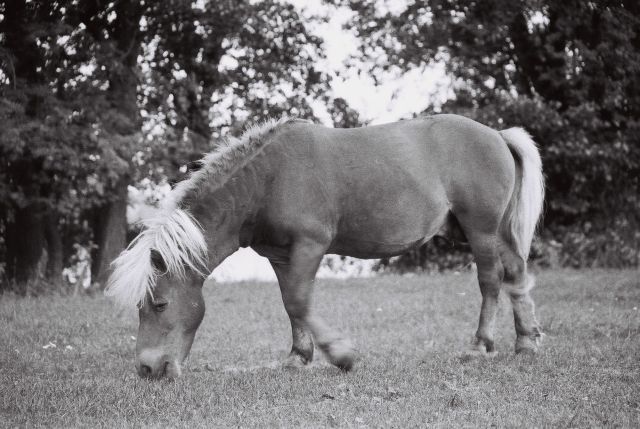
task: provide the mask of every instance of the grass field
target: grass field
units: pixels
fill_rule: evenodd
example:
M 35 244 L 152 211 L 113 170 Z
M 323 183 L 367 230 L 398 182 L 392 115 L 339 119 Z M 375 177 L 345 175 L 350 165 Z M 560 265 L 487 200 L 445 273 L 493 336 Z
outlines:
M 323 358 L 304 370 L 283 370 L 274 364 L 285 357 L 290 347 L 290 329 L 275 282 L 207 285 L 205 296 L 208 310 L 185 368 L 184 377 L 174 382 L 148 382 L 135 376 L 133 364 L 137 318 L 134 313 L 119 313 L 105 297 L 23 299 L 0 296 L 0 426 L 55 427 L 83 426 L 100 427 L 143 426 L 218 427 L 300 427 L 549 426 L 562 427 L 609 426 L 640 427 L 640 271 L 557 271 L 540 273 L 534 295 L 547 336 L 541 352 L 535 357 L 513 355 L 513 320 L 507 300 L 502 296 L 497 335 L 498 356 L 491 360 L 466 360 L 461 357 L 475 330 L 481 297 L 471 273 L 430 276 L 387 276 L 374 279 L 318 281 L 316 295 L 318 308 L 335 325 L 347 333 L 357 343 L 361 358 L 353 372 L 345 374 L 327 364 Z

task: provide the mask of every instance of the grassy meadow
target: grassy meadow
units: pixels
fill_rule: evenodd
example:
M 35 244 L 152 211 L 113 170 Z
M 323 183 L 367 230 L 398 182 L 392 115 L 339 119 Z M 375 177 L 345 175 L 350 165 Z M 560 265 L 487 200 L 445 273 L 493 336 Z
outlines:
M 316 304 L 329 321 L 347 333 L 358 346 L 361 358 L 353 372 L 344 373 L 326 363 L 317 350 L 314 365 L 302 370 L 285 370 L 277 366 L 290 349 L 290 327 L 275 283 L 209 284 L 205 291 L 207 312 L 181 379 L 174 382 L 140 380 L 133 371 L 137 314 L 119 311 L 104 297 L 57 297 L 23 298 L 0 296 L 0 427 L 111 427 L 134 426 L 185 427 L 431 427 L 544 426 L 564 427 L 607 426 L 640 427 L 640 271 L 564 270 L 539 273 L 534 296 L 547 337 L 540 353 L 534 357 L 513 355 L 514 331 L 510 306 L 503 295 L 497 326 L 498 356 L 493 359 L 465 360 L 463 354 L 475 331 L 481 298 L 472 273 L 439 275 L 387 276 L 371 279 L 317 281 Z

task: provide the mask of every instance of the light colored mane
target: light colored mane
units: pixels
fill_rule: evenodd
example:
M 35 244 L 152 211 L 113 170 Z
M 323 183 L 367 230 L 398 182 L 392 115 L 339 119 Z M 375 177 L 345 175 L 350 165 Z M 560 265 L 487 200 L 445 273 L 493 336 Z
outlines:
M 189 178 L 177 184 L 164 203 L 172 207 L 177 207 L 186 195 L 206 180 L 209 186 L 218 187 L 224 184 L 231 175 L 251 161 L 265 147 L 269 140 L 263 137 L 280 125 L 297 120 L 287 117 L 283 117 L 279 119 L 271 119 L 247 129 L 239 139 L 231 137 L 214 151 L 207 154 L 200 160 L 200 169 L 192 173 Z
M 153 266 L 151 258 L 152 251 L 158 252 L 167 269 L 167 273 L 181 277 L 185 272 L 185 266 L 204 276 L 210 274 L 206 264 L 207 256 L 207 246 L 201 227 L 198 223 L 181 204 L 186 195 L 200 186 L 205 181 L 215 187 L 222 186 L 229 177 L 253 159 L 270 142 L 265 136 L 279 126 L 293 120 L 286 117 L 276 120 L 270 120 L 246 130 L 240 138 L 232 138 L 212 152 L 205 155 L 201 161 L 201 168 L 191 174 L 189 178 L 179 183 L 161 203 L 161 208 L 156 215 L 142 221 L 143 230 L 112 263 L 112 273 L 109 279 L 105 294 L 112 297 L 119 303 L 126 306 L 142 304 L 147 294 L 152 295 L 157 278 L 161 273 Z

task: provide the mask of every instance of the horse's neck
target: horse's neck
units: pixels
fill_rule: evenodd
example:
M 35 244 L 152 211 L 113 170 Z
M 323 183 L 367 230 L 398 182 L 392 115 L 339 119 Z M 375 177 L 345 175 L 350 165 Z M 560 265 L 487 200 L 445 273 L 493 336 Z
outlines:
M 188 201 L 188 209 L 202 227 L 208 248 L 208 260 L 211 270 L 218 266 L 225 258 L 240 248 L 240 232 L 244 223 L 255 215 L 263 195 L 265 170 L 255 162 L 228 178 L 224 185 L 208 190 L 206 184 Z

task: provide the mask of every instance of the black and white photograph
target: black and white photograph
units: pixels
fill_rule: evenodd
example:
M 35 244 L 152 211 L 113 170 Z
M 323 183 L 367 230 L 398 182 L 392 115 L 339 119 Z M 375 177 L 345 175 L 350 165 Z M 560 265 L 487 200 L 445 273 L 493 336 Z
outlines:
M 631 0 L 0 0 L 0 428 L 144 427 L 191 428 L 535 428 L 640 428 L 640 1 Z

